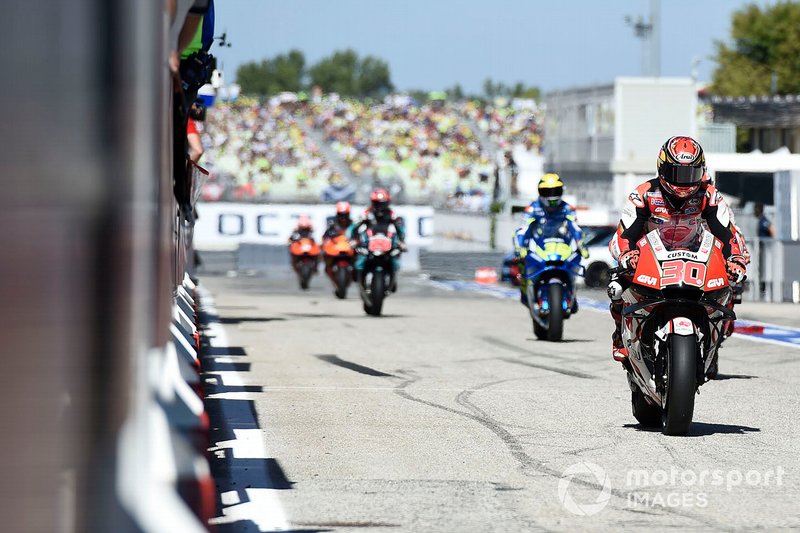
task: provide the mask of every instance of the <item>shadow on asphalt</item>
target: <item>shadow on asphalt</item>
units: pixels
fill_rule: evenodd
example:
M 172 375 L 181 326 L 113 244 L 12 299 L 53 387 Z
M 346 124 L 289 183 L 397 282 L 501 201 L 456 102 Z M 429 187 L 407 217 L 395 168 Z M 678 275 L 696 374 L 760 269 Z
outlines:
M 754 375 L 732 374 L 718 374 L 714 379 L 714 381 L 728 380 L 737 379 L 745 380 L 750 379 L 756 379 L 759 377 Z
M 692 437 L 707 436 L 717 434 L 745 434 L 753 432 L 761 432 L 760 428 L 737 425 L 707 423 L 699 422 L 693 422 L 686 437 Z M 622 427 L 644 432 L 662 433 L 660 428 L 650 428 L 644 427 L 638 424 L 630 423 L 632 424 L 624 424 Z
M 539 341 L 544 342 L 554 342 L 555 345 L 561 343 L 565 344 L 576 343 L 589 343 L 594 341 L 590 339 L 563 339 L 559 341 L 545 341 L 541 339 L 531 338 L 526 338 L 527 341 L 531 341 L 535 342 Z
M 265 322 L 280 321 L 284 321 L 287 319 L 280 317 L 219 317 L 218 322 L 226 325 L 243 323 L 247 323 L 254 322 L 252 323 Z
M 341 359 L 336 354 L 319 354 L 314 356 L 322 361 L 362 374 L 379 377 L 396 377 L 396 376 L 362 365 Z

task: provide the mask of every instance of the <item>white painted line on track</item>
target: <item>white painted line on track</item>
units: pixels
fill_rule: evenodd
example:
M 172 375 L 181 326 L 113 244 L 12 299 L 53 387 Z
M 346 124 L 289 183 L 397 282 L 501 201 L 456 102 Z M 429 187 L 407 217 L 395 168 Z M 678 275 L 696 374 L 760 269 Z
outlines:
M 225 524 L 251 520 L 263 532 L 288 531 L 290 526 L 278 495 L 280 489 L 268 488 L 245 488 L 247 501 L 241 502 L 239 495 L 236 491 L 229 491 L 221 494 L 223 516 L 212 519 L 210 524 Z M 227 449 L 236 459 L 266 459 L 270 458 L 266 449 L 263 429 L 239 429 L 233 428 L 234 440 L 216 442 L 213 446 L 218 449 Z M 229 343 L 224 328 L 218 321 L 212 321 L 205 324 L 210 345 L 217 348 L 229 348 Z M 208 314 L 217 315 L 212 295 L 202 288 L 198 287 L 203 310 Z M 240 373 L 232 371 L 218 372 L 224 375 L 224 385 L 232 387 L 245 386 Z M 248 398 L 243 398 L 241 392 L 227 392 L 209 395 L 209 398 L 232 400 L 249 399 L 252 393 L 248 394 Z M 232 418 L 226 411 L 225 402 L 221 402 L 221 406 L 224 422 Z M 233 362 L 231 358 L 216 357 L 215 362 Z M 272 483 L 269 478 L 263 482 Z
M 737 319 L 736 324 L 742 326 L 760 326 L 764 328 L 762 332 L 746 333 L 734 333 L 734 337 L 751 341 L 796 348 L 800 348 L 800 329 L 760 322 L 741 319 Z M 472 282 L 445 280 L 429 280 L 430 284 L 437 288 L 448 291 L 470 292 L 482 294 L 502 299 L 519 300 L 519 289 L 497 285 L 484 285 Z M 578 302 L 581 309 L 608 314 L 608 304 L 594 299 L 578 297 Z

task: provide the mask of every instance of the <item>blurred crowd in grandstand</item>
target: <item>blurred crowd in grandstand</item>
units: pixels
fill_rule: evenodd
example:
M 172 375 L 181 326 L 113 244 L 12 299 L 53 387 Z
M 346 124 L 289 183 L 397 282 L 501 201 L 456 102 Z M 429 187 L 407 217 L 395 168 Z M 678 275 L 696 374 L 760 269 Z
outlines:
M 359 190 L 368 190 L 378 185 L 389 188 L 399 203 L 423 203 L 486 212 L 492 200 L 498 168 L 509 165 L 509 154 L 512 148 L 539 153 L 542 143 L 541 115 L 533 101 L 496 101 L 493 105 L 470 101 L 452 102 L 441 99 L 419 104 L 407 95 L 392 95 L 380 102 L 343 99 L 334 94 L 309 98 L 295 95 L 272 99 L 264 103 L 246 99 L 209 108 L 203 136 L 211 177 L 203 189 L 203 200 L 268 201 L 329 201 L 353 199 Z

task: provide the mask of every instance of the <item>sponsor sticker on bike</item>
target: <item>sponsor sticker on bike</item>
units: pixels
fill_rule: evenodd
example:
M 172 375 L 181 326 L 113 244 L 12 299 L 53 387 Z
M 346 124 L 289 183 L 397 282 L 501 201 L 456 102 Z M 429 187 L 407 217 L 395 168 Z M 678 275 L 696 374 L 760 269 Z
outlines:
M 368 246 L 368 250 L 374 252 L 387 252 L 391 251 L 392 247 L 392 242 L 390 238 L 383 236 L 377 235 L 372 237 L 371 236 Z
M 658 277 L 649 276 L 644 274 L 642 274 L 637 277 L 637 282 L 650 286 L 654 287 L 658 285 Z

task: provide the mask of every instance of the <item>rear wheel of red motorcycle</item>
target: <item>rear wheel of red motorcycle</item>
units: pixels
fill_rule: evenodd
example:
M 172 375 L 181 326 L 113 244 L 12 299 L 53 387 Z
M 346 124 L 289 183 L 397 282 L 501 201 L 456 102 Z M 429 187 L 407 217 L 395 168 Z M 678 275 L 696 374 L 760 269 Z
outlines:
M 669 340 L 667 398 L 662 417 L 663 433 L 669 435 L 686 435 L 692 422 L 695 397 L 697 389 L 697 363 L 698 359 L 697 348 L 698 350 L 696 335 L 683 336 L 672 334 Z
M 335 273 L 336 286 L 335 293 L 336 297 L 340 299 L 345 299 L 346 297 L 349 280 L 349 275 L 348 270 L 340 267 Z
M 659 406 L 649 403 L 642 392 L 638 389 L 631 392 L 632 414 L 641 425 L 646 428 L 662 428 L 662 410 Z
M 309 284 L 312 273 L 312 265 L 309 263 L 303 263 L 300 268 L 300 283 L 301 289 L 306 290 L 309 288 Z

